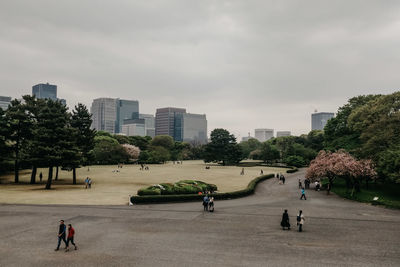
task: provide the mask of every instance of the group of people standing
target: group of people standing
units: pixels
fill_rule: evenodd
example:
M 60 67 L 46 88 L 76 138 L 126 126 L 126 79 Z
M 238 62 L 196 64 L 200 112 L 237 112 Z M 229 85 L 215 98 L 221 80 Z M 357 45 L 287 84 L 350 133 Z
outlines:
M 58 234 L 58 242 L 57 247 L 54 251 L 58 251 L 60 247 L 61 243 L 62 240 L 65 244 L 66 245 L 65 250 L 67 253 L 69 250 L 69 244 L 71 241 L 71 243 L 74 247 L 75 250 L 77 250 L 77 247 L 75 243 L 74 242 L 75 230 L 70 223 L 69 225 L 68 223 L 68 236 L 67 233 L 67 228 L 64 222 L 64 220 L 60 220 L 60 222 Z M 66 240 L 66 236 L 67 234 L 67 238 Z
M 203 205 L 204 211 L 214 212 L 214 197 L 208 197 L 208 195 L 206 195 L 205 197 L 204 195 L 203 201 Z
M 285 208 L 283 215 L 282 214 L 281 226 L 284 231 L 286 227 L 288 231 L 289 229 L 290 231 L 290 224 L 288 211 Z M 303 214 L 302 210 L 300 210 L 296 218 L 298 229 L 299 232 L 302 232 L 302 228 L 305 221 L 305 218 Z
M 276 176 L 279 180 L 279 184 L 285 184 L 285 181 L 286 179 L 282 173 L 278 174 Z
M 92 183 L 92 179 L 88 177 L 84 180 L 85 184 L 85 189 L 89 189 L 87 188 L 91 189 Z

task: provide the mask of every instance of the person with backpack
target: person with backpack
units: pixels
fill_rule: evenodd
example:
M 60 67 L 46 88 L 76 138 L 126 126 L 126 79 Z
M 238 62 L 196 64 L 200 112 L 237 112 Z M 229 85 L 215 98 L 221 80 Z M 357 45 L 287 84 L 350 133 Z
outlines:
M 56 249 L 54 250 L 57 251 L 58 251 L 61 244 L 61 241 L 63 241 L 66 245 L 67 248 L 67 243 L 65 238 L 66 236 L 66 227 L 64 223 L 64 220 L 60 220 L 60 222 L 58 234 L 58 244 Z
M 302 227 L 305 221 L 304 214 L 303 216 L 302 210 L 300 210 L 298 216 L 297 214 L 297 219 L 298 231 L 301 232 L 302 232 Z
M 283 230 L 285 230 L 285 226 L 289 231 L 290 229 L 289 216 L 287 210 L 285 209 L 283 214 L 282 217 L 281 226 Z
M 74 239 L 75 231 L 71 224 L 68 224 L 68 234 L 66 246 L 66 252 L 69 251 L 69 243 L 70 241 L 72 245 L 74 245 L 74 249 L 77 250 L 77 247 L 75 243 L 74 243 Z
M 306 199 L 305 190 L 303 186 L 301 189 L 301 195 L 300 200 L 304 199 L 303 198 L 303 196 L 305 201 Z

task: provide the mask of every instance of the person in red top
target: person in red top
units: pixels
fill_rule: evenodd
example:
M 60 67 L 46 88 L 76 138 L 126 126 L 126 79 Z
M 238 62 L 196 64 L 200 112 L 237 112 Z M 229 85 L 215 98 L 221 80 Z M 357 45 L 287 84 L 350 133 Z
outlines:
M 74 245 L 76 251 L 77 249 L 77 247 L 75 243 L 74 244 L 74 239 L 75 231 L 71 224 L 68 224 L 68 234 L 66 246 L 66 252 L 69 251 L 69 242 L 71 242 L 73 246 Z

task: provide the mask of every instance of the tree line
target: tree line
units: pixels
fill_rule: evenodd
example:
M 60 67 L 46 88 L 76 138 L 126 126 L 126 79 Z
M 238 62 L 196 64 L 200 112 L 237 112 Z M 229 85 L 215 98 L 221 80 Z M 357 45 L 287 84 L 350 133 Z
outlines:
M 92 122 L 91 115 L 85 105 L 81 104 L 76 105 L 73 111 L 69 112 L 67 107 L 59 101 L 55 101 L 48 99 L 38 99 L 33 96 L 26 95 L 20 100 L 15 99 L 11 101 L 9 107 L 6 111 L 0 110 L 0 147 L 1 151 L 0 162 L 0 172 L 14 170 L 14 179 L 15 183 L 19 183 L 19 172 L 21 168 L 32 168 L 30 183 L 35 185 L 36 181 L 37 168 L 48 168 L 48 177 L 45 188 L 50 189 L 52 184 L 54 168 L 56 169 L 55 179 L 58 179 L 58 171 L 59 167 L 72 171 L 72 182 L 76 185 L 76 168 L 82 165 L 89 163 L 91 159 L 91 152 L 94 146 L 95 131 L 90 128 Z

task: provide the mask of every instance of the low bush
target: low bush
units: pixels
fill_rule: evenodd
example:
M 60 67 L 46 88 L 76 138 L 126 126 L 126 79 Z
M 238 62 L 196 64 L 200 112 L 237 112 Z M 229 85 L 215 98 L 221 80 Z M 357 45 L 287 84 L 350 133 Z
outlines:
M 298 168 L 294 167 L 292 167 L 292 168 L 286 171 L 286 173 L 294 173 L 298 171 Z
M 161 195 L 161 189 L 157 188 L 148 188 L 144 189 L 137 190 L 139 191 L 137 192 L 139 196 L 150 195 Z
M 154 195 L 169 195 L 192 194 L 196 194 L 200 192 L 211 191 L 217 191 L 217 186 L 213 184 L 208 184 L 204 182 L 195 180 L 182 180 L 174 184 L 170 183 L 163 183 L 138 190 L 138 196 L 148 195 L 152 195 L 152 192 L 154 192 Z
M 201 201 L 205 195 L 191 194 L 177 194 L 175 195 L 147 195 L 131 196 L 131 202 L 136 204 L 155 203 L 176 202 L 197 201 Z M 235 191 L 234 192 L 218 193 L 208 194 L 213 197 L 217 200 L 229 199 L 238 198 L 246 196 L 253 194 L 258 183 L 263 181 L 274 177 L 274 174 L 270 174 L 261 176 L 254 179 L 249 183 L 246 189 Z

